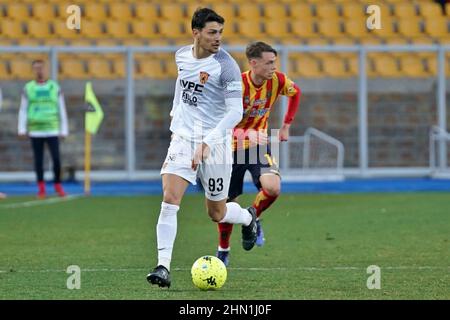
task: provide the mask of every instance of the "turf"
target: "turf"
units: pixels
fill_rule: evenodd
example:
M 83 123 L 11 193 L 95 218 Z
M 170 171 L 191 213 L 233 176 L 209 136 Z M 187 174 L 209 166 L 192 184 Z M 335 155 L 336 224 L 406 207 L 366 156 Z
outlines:
M 11 208 L 10 204 L 31 201 L 31 198 L 15 197 L 0 202 L 0 299 L 450 299 L 450 195 L 442 193 L 359 194 L 284 194 L 263 216 L 263 225 L 267 240 L 264 247 L 245 252 L 240 245 L 240 228 L 236 228 L 232 240 L 232 250 L 227 282 L 221 290 L 202 292 L 193 286 L 190 277 L 190 268 L 195 259 L 206 254 L 214 254 L 217 246 L 217 229 L 207 216 L 202 195 L 187 195 L 178 216 L 178 232 L 172 263 L 172 287 L 168 290 L 150 286 L 145 279 L 146 273 L 156 265 L 156 235 L 155 228 L 160 206 L 160 196 L 136 197 L 91 197 L 38 206 Z M 68 290 L 65 284 L 69 275 L 65 272 L 69 265 L 78 265 L 81 269 L 81 290 Z M 369 265 L 378 265 L 381 269 L 381 289 L 369 290 L 366 285 Z M 250 204 L 252 194 L 241 198 L 243 204 Z

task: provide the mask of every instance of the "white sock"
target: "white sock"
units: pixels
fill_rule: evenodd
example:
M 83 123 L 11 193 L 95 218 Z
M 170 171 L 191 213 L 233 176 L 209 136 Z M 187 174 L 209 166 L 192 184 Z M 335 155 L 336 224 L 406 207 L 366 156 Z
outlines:
M 177 211 L 179 210 L 179 206 L 166 203 L 162 201 L 161 209 L 157 225 L 157 237 L 158 259 L 158 264 L 163 266 L 170 270 L 170 265 L 172 254 L 173 246 L 175 241 L 177 230 Z
M 218 247 L 218 251 L 225 251 L 229 252 L 230 251 L 230 247 L 224 248 L 223 248 L 219 245 Z
M 220 222 L 221 223 L 242 224 L 246 226 L 247 226 L 251 223 L 252 219 L 252 217 L 248 210 L 241 208 L 239 204 L 235 202 L 227 202 L 226 205 L 227 209 L 226 213 L 224 217 Z

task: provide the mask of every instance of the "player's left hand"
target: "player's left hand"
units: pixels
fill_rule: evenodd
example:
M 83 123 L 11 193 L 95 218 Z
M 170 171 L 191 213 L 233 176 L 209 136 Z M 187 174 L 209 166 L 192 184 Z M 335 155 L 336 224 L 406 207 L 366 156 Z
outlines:
M 279 132 L 279 140 L 282 141 L 288 141 L 289 136 L 289 132 L 290 124 L 283 124 Z
M 195 151 L 194 156 L 192 160 L 192 166 L 191 166 L 193 170 L 196 170 L 198 166 L 198 164 L 202 163 L 203 161 L 207 159 L 210 153 L 210 149 L 208 145 L 204 143 L 198 145 Z

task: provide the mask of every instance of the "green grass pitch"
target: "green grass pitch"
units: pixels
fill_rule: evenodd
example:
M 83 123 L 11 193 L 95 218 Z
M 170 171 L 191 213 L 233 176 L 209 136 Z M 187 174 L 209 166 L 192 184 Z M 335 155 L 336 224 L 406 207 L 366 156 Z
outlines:
M 30 198 L 13 197 L 0 202 L 0 299 L 337 299 L 450 299 L 450 195 L 443 193 L 396 193 L 389 194 L 284 194 L 263 216 L 266 245 L 246 253 L 240 246 L 240 227 L 235 227 L 227 282 L 221 290 L 203 292 L 193 286 L 190 276 L 190 266 L 200 255 L 215 254 L 217 246 L 217 226 L 206 216 L 203 195 L 186 195 L 178 215 L 178 232 L 172 260 L 172 287 L 168 290 L 149 285 L 145 278 L 148 271 L 156 265 L 156 224 L 161 200 L 161 196 L 131 197 L 90 197 L 37 206 L 21 207 L 13 204 L 35 200 Z M 78 265 L 81 269 L 81 289 L 67 290 L 66 282 L 70 274 L 65 272 L 69 265 Z M 370 264 L 381 268 L 381 289 L 367 289 L 367 268 Z M 241 202 L 247 206 L 252 201 L 253 195 L 242 196 Z

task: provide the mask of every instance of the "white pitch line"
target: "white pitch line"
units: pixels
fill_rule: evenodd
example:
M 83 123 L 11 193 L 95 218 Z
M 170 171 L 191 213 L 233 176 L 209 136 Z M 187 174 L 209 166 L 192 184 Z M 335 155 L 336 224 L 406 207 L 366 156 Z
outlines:
M 229 267 L 228 270 L 247 271 L 288 271 L 292 270 L 305 271 L 337 271 L 360 270 L 366 270 L 366 267 L 340 266 L 334 267 L 296 267 L 292 268 L 286 267 L 273 267 L 269 268 L 259 267 Z M 381 269 L 396 270 L 450 270 L 450 266 L 410 266 L 412 267 L 404 266 L 387 266 L 385 267 L 380 267 Z M 147 272 L 151 269 L 141 268 L 120 268 L 116 269 L 112 268 L 85 268 L 80 270 L 83 272 L 139 272 L 143 271 Z M 60 269 L 45 269 L 41 270 L 15 270 L 11 271 L 5 270 L 0 270 L 0 273 L 59 273 L 66 272 L 66 270 Z M 174 271 L 190 271 L 192 268 L 173 268 Z
M 36 206 L 52 204 L 62 202 L 64 202 L 84 197 L 84 195 L 71 195 L 61 198 L 53 198 L 42 200 L 35 200 L 24 202 L 9 204 L 0 206 L 0 208 L 14 209 L 15 208 L 29 207 Z

